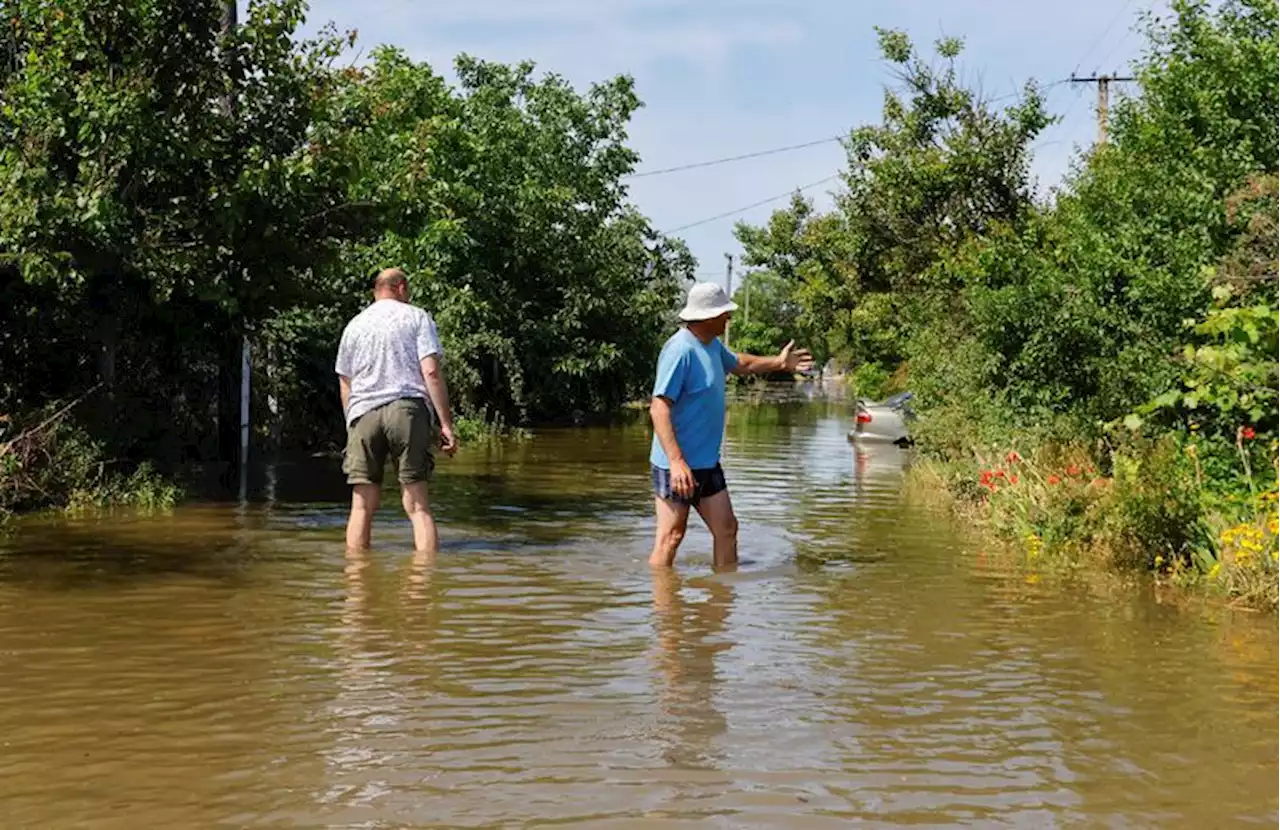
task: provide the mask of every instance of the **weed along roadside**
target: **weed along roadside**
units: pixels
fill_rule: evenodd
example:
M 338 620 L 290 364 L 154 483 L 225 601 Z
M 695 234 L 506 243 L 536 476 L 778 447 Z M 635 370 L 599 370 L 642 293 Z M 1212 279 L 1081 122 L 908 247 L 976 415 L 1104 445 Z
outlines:
M 49 406 L 38 412 L 29 424 L 5 417 L 0 425 L 0 529 L 16 513 L 53 508 L 74 511 L 120 507 L 148 510 L 171 508 L 182 499 L 183 491 L 145 461 L 132 465 L 124 465 L 109 457 L 102 441 L 95 439 L 71 417 L 76 405 L 95 390 L 90 390 L 86 395 L 63 406 Z
M 1101 575 L 1151 572 L 1157 584 L 1223 597 L 1233 607 L 1275 611 L 1277 607 L 1277 561 L 1279 542 L 1276 484 L 1267 489 L 1251 489 L 1242 475 L 1234 492 L 1195 476 L 1196 445 L 1165 441 L 1157 445 L 1115 454 L 1100 461 L 1081 449 L 1024 456 L 1016 450 L 975 456 L 970 462 L 927 460 L 911 473 L 911 491 L 925 500 L 943 495 L 955 514 L 1030 569 L 1086 571 Z M 1251 454 L 1275 460 L 1275 443 Z
M 1028 561 L 1055 559 L 1081 567 L 1152 571 L 1160 581 L 1217 592 L 1239 606 L 1276 611 L 1280 552 L 1277 506 L 1278 457 L 1277 408 L 1276 179 L 1272 174 L 1237 191 L 1227 203 L 1237 211 L 1241 201 L 1253 200 L 1252 212 L 1231 249 L 1208 273 L 1212 299 L 1201 317 L 1187 322 L 1167 389 L 1125 410 L 1112 410 L 1112 421 L 1090 423 L 1071 410 L 1001 423 L 992 404 L 937 404 L 918 425 L 919 441 L 931 463 L 929 475 L 955 497 L 962 510 L 1003 539 L 1023 546 Z M 1089 444 L 1070 437 L 1074 434 L 1093 437 Z

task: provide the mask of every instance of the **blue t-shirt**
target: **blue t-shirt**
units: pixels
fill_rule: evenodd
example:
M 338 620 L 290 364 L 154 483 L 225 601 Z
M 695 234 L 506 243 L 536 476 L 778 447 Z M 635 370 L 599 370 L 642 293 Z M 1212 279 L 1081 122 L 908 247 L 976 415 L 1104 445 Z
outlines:
M 693 469 L 713 468 L 718 464 L 725 423 L 726 373 L 738 365 L 737 357 L 716 338 L 710 344 L 704 344 L 686 328 L 682 328 L 665 342 L 659 358 L 652 395 L 666 397 L 672 401 L 672 419 L 676 440 L 687 464 Z M 670 469 L 670 462 L 655 433 L 653 437 L 650 460 L 653 465 L 665 469 Z

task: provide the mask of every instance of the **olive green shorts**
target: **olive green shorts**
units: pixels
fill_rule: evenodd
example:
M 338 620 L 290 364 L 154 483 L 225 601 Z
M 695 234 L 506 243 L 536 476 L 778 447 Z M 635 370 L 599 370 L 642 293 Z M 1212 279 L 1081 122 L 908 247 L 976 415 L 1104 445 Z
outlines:
M 437 417 L 433 407 L 422 398 L 401 398 L 369 411 L 348 426 L 348 435 L 342 467 L 349 484 L 381 484 L 386 462 L 389 456 L 397 468 L 399 482 L 403 485 L 430 480 L 434 470 L 436 449 L 439 445 L 440 431 Z

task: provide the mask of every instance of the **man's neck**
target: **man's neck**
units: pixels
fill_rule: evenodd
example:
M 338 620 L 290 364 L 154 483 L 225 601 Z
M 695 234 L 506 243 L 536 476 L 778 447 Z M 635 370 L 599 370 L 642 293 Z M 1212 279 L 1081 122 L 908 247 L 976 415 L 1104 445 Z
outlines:
M 687 324 L 686 328 L 692 334 L 701 342 L 705 345 L 710 343 L 715 339 L 717 335 L 701 327 L 694 324 Z

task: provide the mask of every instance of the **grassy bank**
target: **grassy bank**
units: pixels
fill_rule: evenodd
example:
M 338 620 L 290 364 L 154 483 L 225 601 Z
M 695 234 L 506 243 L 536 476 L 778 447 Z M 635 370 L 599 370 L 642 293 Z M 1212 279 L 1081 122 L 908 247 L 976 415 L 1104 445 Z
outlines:
M 526 440 L 532 437 L 532 432 L 529 428 L 511 426 L 500 420 L 488 420 L 483 417 L 462 416 L 455 419 L 455 434 L 461 445 L 479 444 L 497 440 Z
M 96 440 L 69 417 L 76 402 L 62 406 L 51 406 L 25 417 L 0 416 L 0 524 L 16 513 L 45 509 L 85 510 L 124 507 L 146 509 L 164 509 L 172 506 L 183 497 L 182 490 L 146 462 L 135 463 L 110 457 L 101 441 Z
M 966 458 L 943 459 L 934 455 L 912 473 L 915 487 L 944 494 L 956 513 L 1031 566 L 1103 573 L 1152 573 L 1159 582 L 1221 595 L 1235 605 L 1273 611 L 1277 609 L 1279 541 L 1276 474 L 1277 442 L 1257 442 L 1248 430 L 1241 430 L 1233 453 L 1202 439 L 1178 440 L 1171 436 L 1097 449 L 1078 445 L 976 449 Z
M 171 508 L 186 497 L 185 489 L 149 462 L 114 457 L 103 440 L 95 439 L 82 424 L 75 421 L 74 410 L 84 397 L 69 404 L 52 404 L 40 410 L 20 416 L 0 415 L 0 526 L 16 514 L 48 510 L 84 511 L 123 508 L 154 510 Z M 455 431 L 463 446 L 478 446 L 501 440 L 528 440 L 533 434 L 530 429 L 508 425 L 501 419 L 486 418 L 482 412 L 476 416 L 465 416 L 455 419 Z M 336 460 L 341 458 L 340 450 L 332 455 Z

